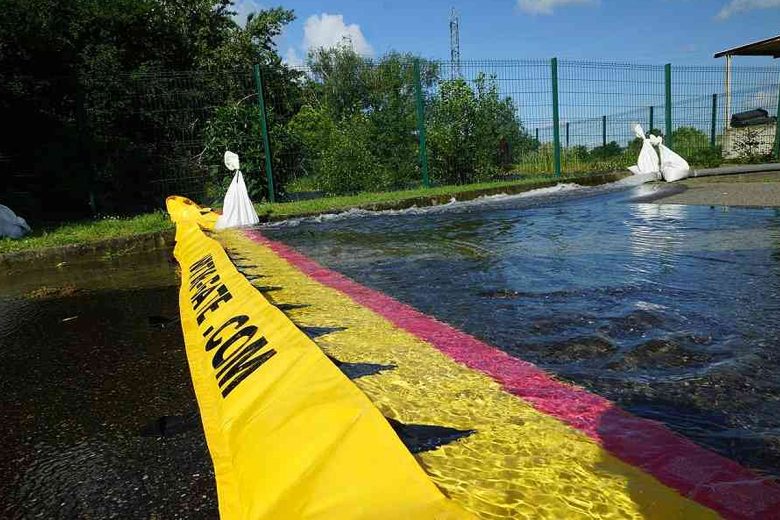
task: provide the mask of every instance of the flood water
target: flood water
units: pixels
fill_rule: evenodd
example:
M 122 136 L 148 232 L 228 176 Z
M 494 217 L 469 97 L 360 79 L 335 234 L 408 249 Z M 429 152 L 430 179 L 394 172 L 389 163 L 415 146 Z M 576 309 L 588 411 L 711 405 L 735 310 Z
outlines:
M 637 415 L 661 421 L 691 439 L 761 472 L 780 476 L 780 232 L 780 209 L 739 209 L 629 202 L 655 187 L 564 188 L 536 197 L 498 197 L 479 203 L 454 204 L 449 207 L 374 214 L 355 212 L 335 217 L 307 219 L 262 227 L 267 236 L 287 243 L 324 264 L 555 374 L 612 400 Z
M 780 476 L 780 210 L 730 209 L 629 202 L 649 188 L 615 187 L 561 190 L 530 197 L 512 197 L 420 210 L 374 214 L 360 212 L 263 227 L 268 236 L 288 243 L 321 262 L 553 373 L 611 399 L 638 415 L 659 420 L 690 438 L 759 471 Z M 213 471 L 197 413 L 179 324 L 176 274 L 169 249 L 114 257 L 93 255 L 70 263 L 36 262 L 0 271 L 0 409 L 5 449 L 0 450 L 0 518 L 217 518 Z
M 93 256 L 71 263 L 35 262 L 0 273 L 0 409 L 3 419 L 0 430 L 5 447 L 0 452 L 0 518 L 217 518 L 217 510 L 213 471 L 200 424 L 178 321 L 178 280 L 167 249 L 148 253 L 108 257 Z

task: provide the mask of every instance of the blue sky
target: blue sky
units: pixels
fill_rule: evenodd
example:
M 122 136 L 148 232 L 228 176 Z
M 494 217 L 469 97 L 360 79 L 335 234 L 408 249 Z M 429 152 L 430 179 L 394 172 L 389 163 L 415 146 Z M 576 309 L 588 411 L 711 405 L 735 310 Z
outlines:
M 713 65 L 719 63 L 711 57 L 716 51 L 780 33 L 780 0 L 483 0 L 479 1 L 455 0 L 318 0 L 285 0 L 282 5 L 295 11 L 298 18 L 279 39 L 280 52 L 293 61 L 301 59 L 312 46 L 331 45 L 347 34 L 357 49 L 367 54 L 380 55 L 388 50 L 411 51 L 430 58 L 447 58 L 449 54 L 449 10 L 453 5 L 461 14 L 461 59 L 512 58 L 559 58 Z M 237 7 L 242 13 L 257 7 L 275 5 L 262 0 L 237 0 Z M 739 64 L 766 64 L 772 59 L 740 58 Z

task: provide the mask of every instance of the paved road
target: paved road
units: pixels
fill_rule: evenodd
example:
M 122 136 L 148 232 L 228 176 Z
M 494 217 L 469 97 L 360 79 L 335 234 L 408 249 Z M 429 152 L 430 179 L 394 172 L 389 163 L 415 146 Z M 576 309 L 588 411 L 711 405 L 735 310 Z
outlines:
M 681 186 L 686 189 L 679 193 L 675 193 L 657 199 L 656 202 L 667 204 L 685 204 L 727 206 L 758 207 L 780 207 L 780 172 L 775 173 L 758 173 L 697 178 L 685 180 L 674 184 L 674 186 Z

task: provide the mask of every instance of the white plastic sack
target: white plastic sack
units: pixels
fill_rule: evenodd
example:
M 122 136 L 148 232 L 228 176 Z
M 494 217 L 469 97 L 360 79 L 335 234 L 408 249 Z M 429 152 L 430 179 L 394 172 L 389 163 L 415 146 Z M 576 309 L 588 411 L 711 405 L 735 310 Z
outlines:
M 659 159 L 657 154 L 650 139 L 646 138 L 645 134 L 640 124 L 635 124 L 633 128 L 635 135 L 643 140 L 643 144 L 638 159 L 637 165 L 629 167 L 630 171 L 635 174 L 653 174 L 658 175 L 659 171 Z
M 227 150 L 224 157 L 225 165 L 232 171 L 236 172 L 226 193 L 223 206 L 222 215 L 219 216 L 215 225 L 215 229 L 223 229 L 233 227 L 253 225 L 259 223 L 259 218 L 249 197 L 240 167 L 238 155 Z
M 674 182 L 686 178 L 690 175 L 690 167 L 686 160 L 676 153 L 664 145 L 661 140 L 658 145 L 660 153 L 661 163 L 661 170 L 663 178 L 666 182 Z
M 226 151 L 224 155 L 224 162 L 227 168 L 232 171 L 240 170 L 240 163 L 238 155 L 230 151 Z
M 6 237 L 15 238 L 19 238 L 31 232 L 32 230 L 24 219 L 18 216 L 9 208 L 3 205 L 0 205 L 0 238 Z

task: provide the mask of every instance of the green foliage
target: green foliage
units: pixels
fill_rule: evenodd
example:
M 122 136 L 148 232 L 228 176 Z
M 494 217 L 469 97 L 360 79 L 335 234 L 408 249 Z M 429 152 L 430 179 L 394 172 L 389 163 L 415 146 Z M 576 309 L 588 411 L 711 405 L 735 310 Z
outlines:
M 440 83 L 438 93 L 429 101 L 428 142 L 434 178 L 447 183 L 464 183 L 487 177 L 502 168 L 506 168 L 519 157 L 538 148 L 540 143 L 528 135 L 516 115 L 517 111 L 511 98 L 501 98 L 498 91 L 496 80 L 480 74 L 474 82 L 473 89 L 464 79 L 445 80 Z
M 693 127 L 680 127 L 672 131 L 672 144 L 675 151 L 685 157 L 689 156 L 694 152 L 702 149 L 706 149 L 710 147 L 709 137 L 703 132 Z
M 477 143 L 475 137 L 476 127 L 477 100 L 473 91 L 463 79 L 441 81 L 438 94 L 429 105 L 430 117 L 427 131 L 430 155 L 430 163 L 436 179 L 446 183 L 466 183 L 474 179 L 477 173 Z
M 593 148 L 589 153 L 589 156 L 594 159 L 601 160 L 614 158 L 619 156 L 623 153 L 623 149 L 621 147 L 617 142 L 613 140 L 606 144 L 598 147 Z
M 261 197 L 265 194 L 264 179 L 264 151 L 260 134 L 260 124 L 257 107 L 245 102 L 238 102 L 217 108 L 210 120 L 204 132 L 206 143 L 203 160 L 204 164 L 210 164 L 209 173 L 210 181 L 208 198 L 213 202 L 218 201 L 224 194 L 233 175 L 222 164 L 222 155 L 226 149 L 239 154 L 241 165 L 248 191 L 252 197 Z
M 223 166 L 223 154 L 227 149 L 240 155 L 241 166 L 250 196 L 255 200 L 268 199 L 268 188 L 262 132 L 257 96 L 250 94 L 235 101 L 231 100 L 215 109 L 208 119 L 203 131 L 204 147 L 198 158 L 198 163 L 208 174 L 208 198 L 214 200 L 223 196 L 233 174 Z M 287 181 L 304 174 L 304 159 L 299 142 L 290 132 L 288 125 L 299 107 L 293 103 L 272 105 L 266 102 L 268 131 L 271 138 L 271 161 L 277 195 L 283 195 L 283 188 Z M 295 81 L 289 81 L 285 90 L 298 95 L 299 87 Z
M 564 154 L 576 160 L 586 160 L 588 157 L 588 150 L 586 146 L 582 145 L 577 145 L 565 150 L 564 149 Z
M 319 188 L 330 193 L 346 193 L 392 189 L 419 184 L 421 177 L 418 161 L 417 124 L 413 68 L 414 56 L 391 53 L 376 61 L 359 56 L 347 45 L 329 49 L 320 49 L 310 54 L 308 63 L 313 77 L 304 87 L 308 101 L 290 121 L 288 131 L 304 150 L 304 170 L 316 177 Z M 539 143 L 527 135 L 516 115 L 517 110 L 510 98 L 500 98 L 495 78 L 478 77 L 472 86 L 462 80 L 440 81 L 438 92 L 431 94 L 433 87 L 438 81 L 438 67 L 421 59 L 421 85 L 427 99 L 427 124 L 428 146 L 432 176 L 437 181 L 463 183 L 487 177 L 503 168 L 508 169 L 517 157 L 538 147 Z
M 309 75 L 283 64 L 274 42 L 295 17 L 293 11 L 279 7 L 264 9 L 237 22 L 232 18 L 232 0 L 68 0 L 0 0 L 3 12 L 0 25 L 0 120 L 13 122 L 13 129 L 0 144 L 0 155 L 10 171 L 22 171 L 31 184 L 11 187 L 5 171 L 0 176 L 0 201 L 9 204 L 33 221 L 68 214 L 136 212 L 160 205 L 163 190 L 200 198 L 205 192 L 212 203 L 221 197 L 232 175 L 221 164 L 225 149 L 239 153 L 250 194 L 256 200 L 267 199 L 266 163 L 251 65 L 261 65 L 275 185 L 283 199 L 285 186 L 305 187 L 339 194 L 404 188 L 421 183 L 412 55 L 392 53 L 375 60 L 359 56 L 348 44 L 312 52 L 308 57 Z M 420 60 L 431 175 L 435 183 L 469 183 L 512 171 L 549 172 L 552 167 L 552 147 L 531 137 L 522 125 L 514 99 L 500 96 L 495 77 L 441 80 L 437 64 Z M 642 140 L 634 140 L 624 149 L 615 141 L 589 151 L 584 145 L 562 150 L 564 167 L 570 171 L 600 171 L 621 169 L 635 162 Z M 710 148 L 706 133 L 684 126 L 673 133 L 674 148 L 696 166 L 720 163 L 720 149 Z M 749 155 L 758 147 L 748 141 L 743 147 Z
M 381 166 L 377 163 L 377 159 L 371 152 L 368 129 L 371 123 L 369 118 L 361 114 L 355 114 L 348 120 L 344 121 L 345 125 L 340 125 L 332 135 L 330 145 L 322 150 L 320 154 L 318 177 L 320 188 L 329 193 L 354 193 L 362 191 L 375 191 L 386 188 L 387 184 L 381 181 Z
M 710 147 L 708 142 L 707 147 L 693 150 L 687 155 L 683 155 L 683 156 L 691 166 L 698 167 L 709 168 L 718 167 L 723 163 L 722 150 L 722 146 Z
M 756 128 L 746 127 L 739 134 L 734 141 L 734 150 L 740 163 L 753 163 L 771 161 L 772 157 L 772 153 L 761 153 L 763 142 L 762 133 L 760 129 Z
M 318 188 L 331 193 L 347 193 L 398 188 L 419 181 L 417 158 L 415 95 L 412 65 L 414 56 L 390 53 L 376 61 L 359 56 L 347 44 L 330 49 L 320 49 L 310 54 L 308 60 L 312 76 L 303 86 L 304 96 L 308 101 L 290 120 L 287 127 L 291 140 L 300 145 L 302 150 L 302 173 L 314 175 Z M 421 81 L 428 87 L 435 77 L 435 66 L 425 63 L 425 73 Z
M 691 166 L 702 167 L 718 167 L 722 162 L 722 151 L 721 147 L 711 147 L 709 136 L 700 130 L 693 127 L 679 127 L 672 132 L 672 142 L 674 150 L 687 160 Z
M 191 0 L 183 3 L 158 0 L 3 0 L 0 21 L 0 120 L 18 122 L 0 146 L 0 154 L 23 164 L 33 157 L 29 185 L 9 187 L 6 175 L 0 176 L 0 193 L 29 192 L 29 197 L 9 202 L 33 220 L 68 215 L 80 215 L 90 211 L 128 212 L 160 205 L 159 182 L 184 175 L 192 189 L 203 188 L 201 172 L 210 153 L 203 153 L 200 144 L 211 107 L 233 105 L 253 91 L 249 69 L 254 62 L 263 64 L 269 92 L 288 92 L 300 74 L 283 66 L 273 43 L 285 25 L 294 19 L 292 11 L 279 8 L 261 10 L 240 26 L 232 19 L 231 0 Z M 280 101 L 270 96 L 277 117 L 293 111 L 300 102 L 291 95 Z M 185 191 L 187 184 L 169 186 L 170 190 Z

